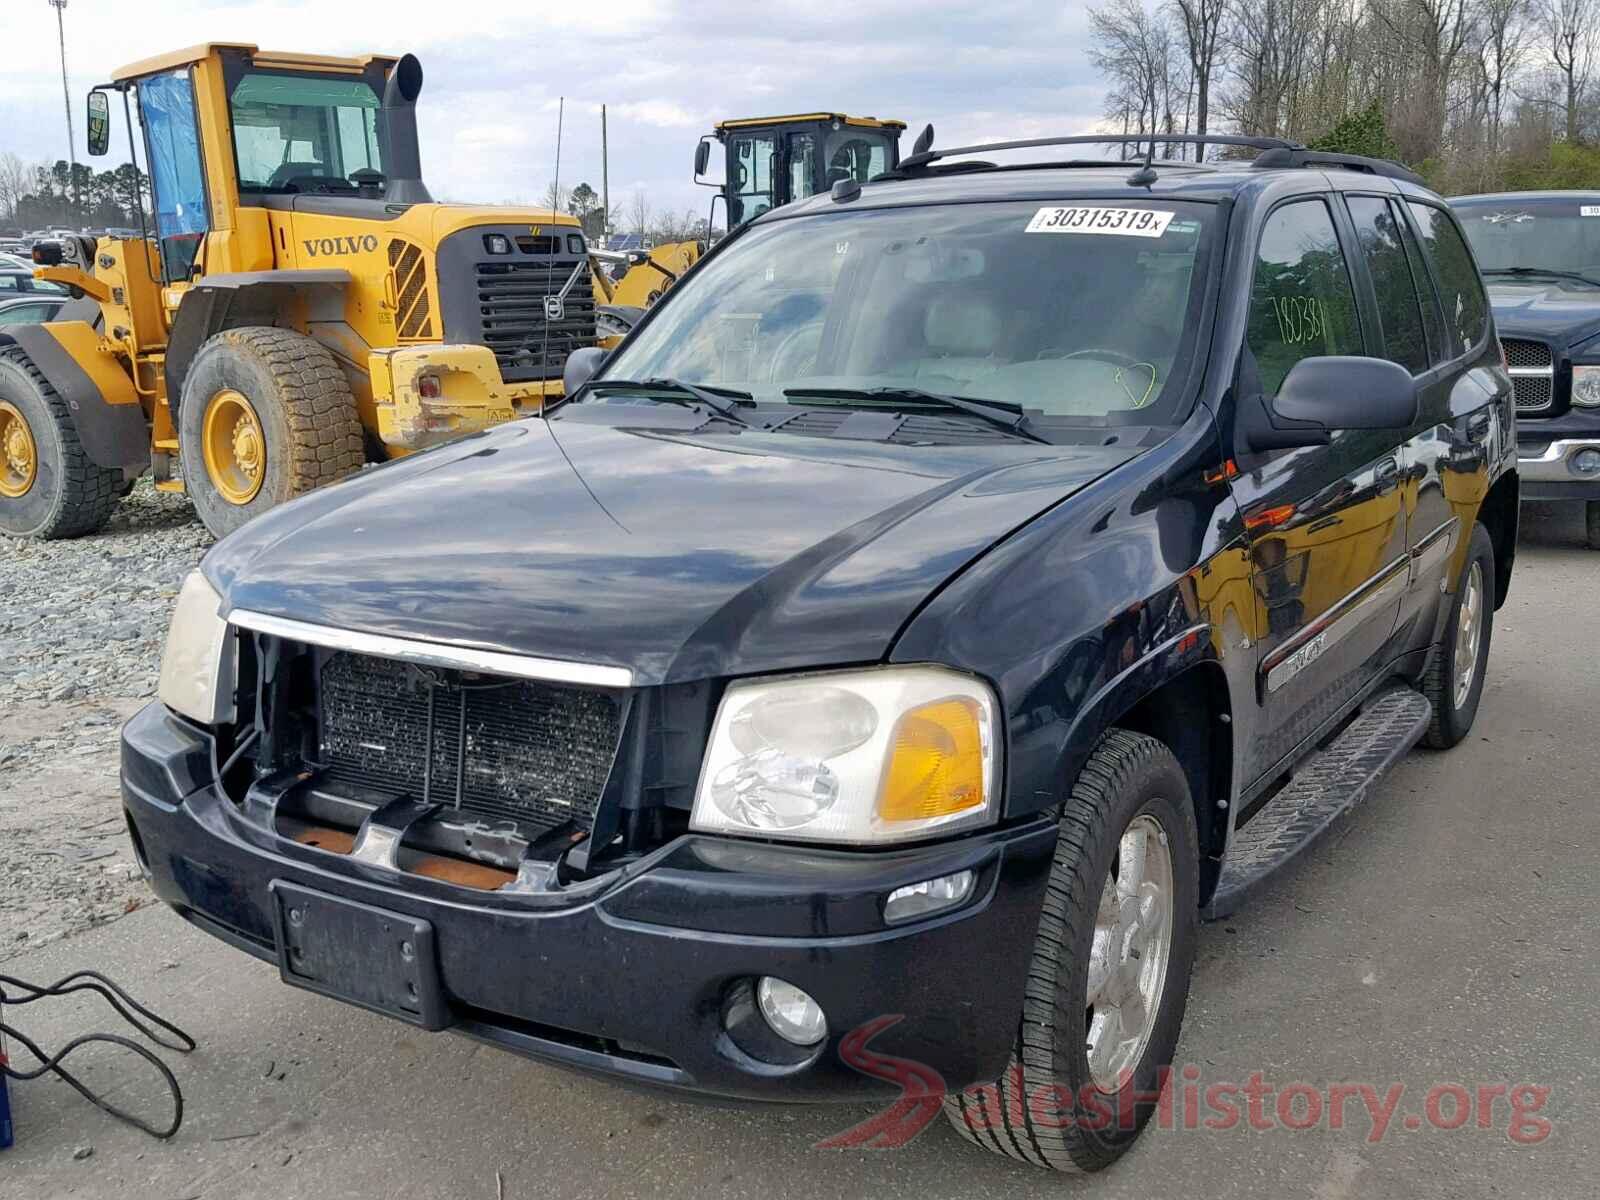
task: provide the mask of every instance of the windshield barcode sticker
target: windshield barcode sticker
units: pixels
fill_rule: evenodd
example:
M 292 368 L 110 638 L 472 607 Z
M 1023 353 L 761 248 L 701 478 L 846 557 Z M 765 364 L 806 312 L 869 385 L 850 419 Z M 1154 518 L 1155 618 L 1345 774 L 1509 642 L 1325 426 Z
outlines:
M 1600 217 L 1600 205 L 1582 205 L 1580 208 L 1580 215 L 1584 217 Z
M 1171 211 L 1143 209 L 1068 206 L 1040 208 L 1025 228 L 1026 233 L 1058 233 L 1095 234 L 1157 238 L 1163 235 L 1176 214 Z

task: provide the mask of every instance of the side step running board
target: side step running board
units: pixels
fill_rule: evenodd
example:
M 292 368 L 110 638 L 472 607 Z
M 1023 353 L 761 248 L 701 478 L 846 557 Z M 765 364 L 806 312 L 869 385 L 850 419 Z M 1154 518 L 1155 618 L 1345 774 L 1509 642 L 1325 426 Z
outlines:
M 1226 916 L 1238 909 L 1247 895 L 1309 848 L 1343 813 L 1362 801 L 1375 783 L 1424 736 L 1433 714 L 1428 699 L 1408 687 L 1396 686 L 1375 695 L 1360 714 L 1333 743 L 1306 760 L 1282 790 L 1233 835 L 1213 897 L 1203 914 L 1208 920 Z

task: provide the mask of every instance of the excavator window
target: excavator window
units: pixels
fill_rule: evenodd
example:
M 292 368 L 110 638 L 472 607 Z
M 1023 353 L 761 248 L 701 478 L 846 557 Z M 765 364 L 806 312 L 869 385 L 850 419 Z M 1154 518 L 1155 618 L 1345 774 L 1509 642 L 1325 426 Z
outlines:
M 248 72 L 237 83 L 230 100 L 240 190 L 245 193 L 350 192 L 381 182 L 383 167 L 378 131 L 379 97 L 365 81 L 271 72 Z
M 754 218 L 777 204 L 774 190 L 777 147 L 776 136 L 771 133 L 740 134 L 731 141 L 729 151 L 729 224 L 736 225 Z

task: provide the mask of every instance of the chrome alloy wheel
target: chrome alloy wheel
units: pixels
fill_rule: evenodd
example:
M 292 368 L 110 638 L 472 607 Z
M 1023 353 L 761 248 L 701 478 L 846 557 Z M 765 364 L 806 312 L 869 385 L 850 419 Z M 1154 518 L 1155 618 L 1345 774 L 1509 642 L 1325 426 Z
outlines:
M 1483 626 L 1484 581 L 1481 561 L 1475 558 L 1470 564 L 1463 586 L 1454 650 L 1454 705 L 1458 710 L 1466 703 L 1475 678 Z
M 1087 984 L 1087 1058 L 1092 1080 L 1099 1090 L 1110 1095 L 1125 1085 L 1143 1056 L 1160 1008 L 1172 943 L 1174 883 L 1173 866 L 1167 838 L 1156 818 L 1146 814 L 1135 817 L 1122 834 L 1115 859 L 1105 881 L 1095 920 Z

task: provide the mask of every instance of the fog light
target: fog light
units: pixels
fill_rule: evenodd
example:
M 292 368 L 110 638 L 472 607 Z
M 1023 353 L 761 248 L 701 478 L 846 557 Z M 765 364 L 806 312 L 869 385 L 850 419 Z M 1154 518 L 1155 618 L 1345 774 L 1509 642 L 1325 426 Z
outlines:
M 819 1005 L 803 990 L 777 978 L 764 976 L 758 981 L 757 998 L 761 1013 L 773 1030 L 786 1041 L 798 1046 L 811 1046 L 821 1041 L 827 1034 L 826 1017 Z
M 896 889 L 888 895 L 884 908 L 885 920 L 892 923 L 926 915 L 959 905 L 971 895 L 975 880 L 974 872 L 969 869 Z
M 1586 448 L 1573 455 L 1570 461 L 1570 467 L 1575 474 L 1588 477 L 1600 474 L 1600 449 Z
M 417 377 L 417 391 L 419 396 L 424 399 L 433 400 L 439 399 L 442 394 L 442 387 L 440 379 L 437 375 L 429 374 L 424 374 Z
M 509 238 L 502 234 L 487 234 L 484 238 L 484 244 L 488 253 L 499 255 L 505 255 L 511 253 L 511 243 Z

